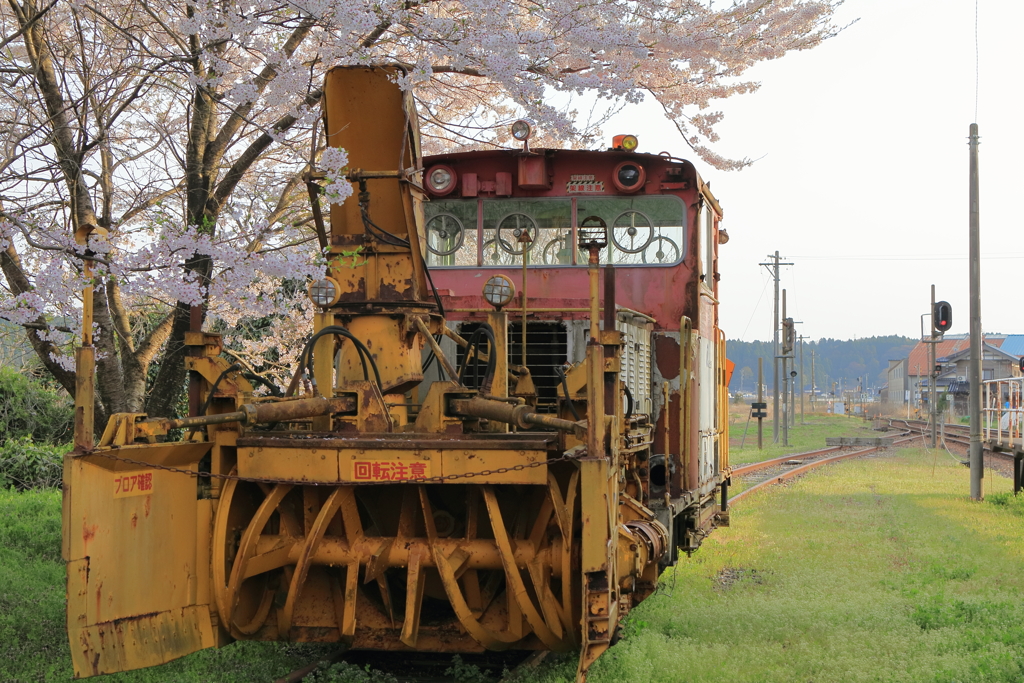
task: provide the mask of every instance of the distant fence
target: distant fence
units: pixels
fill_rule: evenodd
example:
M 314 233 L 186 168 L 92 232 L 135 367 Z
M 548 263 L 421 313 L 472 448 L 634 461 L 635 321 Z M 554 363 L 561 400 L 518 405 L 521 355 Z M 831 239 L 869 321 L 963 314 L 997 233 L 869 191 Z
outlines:
M 983 440 L 997 445 L 1016 449 L 1024 448 L 1024 392 L 1024 377 L 1014 377 L 983 382 L 983 401 L 982 410 Z

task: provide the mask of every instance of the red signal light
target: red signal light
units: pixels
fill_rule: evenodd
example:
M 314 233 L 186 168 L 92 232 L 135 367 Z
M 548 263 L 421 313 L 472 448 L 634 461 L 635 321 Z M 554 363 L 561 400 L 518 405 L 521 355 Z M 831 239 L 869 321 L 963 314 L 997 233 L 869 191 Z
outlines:
M 952 322 L 952 312 L 951 305 L 945 301 L 939 301 L 934 304 L 932 315 L 933 325 L 936 330 L 940 332 L 946 332 L 951 328 Z

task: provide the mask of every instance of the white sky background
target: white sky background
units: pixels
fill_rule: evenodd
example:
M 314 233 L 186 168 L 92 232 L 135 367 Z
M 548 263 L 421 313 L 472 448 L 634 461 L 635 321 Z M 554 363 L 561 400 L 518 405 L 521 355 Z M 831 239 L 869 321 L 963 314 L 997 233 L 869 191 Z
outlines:
M 968 229 L 968 128 L 975 119 L 975 5 L 973 0 L 848 0 L 838 13 L 837 24 L 859 21 L 821 46 L 754 67 L 746 76 L 763 84 L 759 92 L 725 100 L 717 150 L 727 157 L 760 159 L 743 172 L 717 172 L 688 153 L 722 205 L 731 241 L 720 248 L 721 324 L 729 339 L 768 340 L 772 338 L 772 290 L 767 269 L 757 266 L 776 250 L 795 265 L 782 269 L 782 287 L 788 290 L 788 314 L 799 322 L 798 335 L 844 339 L 893 334 L 918 337 L 921 314 L 929 311 L 930 285 L 953 306 L 953 333 L 969 332 Z M 1024 265 L 1024 236 L 1020 206 L 1024 193 L 1024 64 L 1020 57 L 1024 0 L 981 0 L 979 13 L 980 93 L 977 122 L 980 128 L 982 319 L 984 332 L 1024 333 L 1024 294 L 1020 276 Z M 655 107 L 644 105 L 624 111 L 604 127 L 606 133 L 636 133 L 643 151 L 682 153 L 685 147 L 675 129 Z

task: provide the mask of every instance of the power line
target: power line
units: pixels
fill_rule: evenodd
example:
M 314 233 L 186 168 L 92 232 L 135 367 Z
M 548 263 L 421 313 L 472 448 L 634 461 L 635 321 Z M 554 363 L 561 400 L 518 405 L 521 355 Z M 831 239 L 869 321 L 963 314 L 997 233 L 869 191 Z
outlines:
M 807 260 L 828 261 L 948 261 L 967 260 L 969 256 L 959 255 L 934 255 L 912 256 L 882 255 L 848 255 L 844 256 L 824 255 L 793 255 L 792 258 L 798 258 Z M 996 256 L 981 256 L 982 260 L 1003 260 L 1024 259 L 1024 253 L 1018 254 L 1004 254 Z
M 744 340 L 746 332 L 747 332 L 757 312 L 761 302 L 762 301 L 770 279 L 765 279 L 761 294 L 744 329 L 743 334 L 739 338 Z

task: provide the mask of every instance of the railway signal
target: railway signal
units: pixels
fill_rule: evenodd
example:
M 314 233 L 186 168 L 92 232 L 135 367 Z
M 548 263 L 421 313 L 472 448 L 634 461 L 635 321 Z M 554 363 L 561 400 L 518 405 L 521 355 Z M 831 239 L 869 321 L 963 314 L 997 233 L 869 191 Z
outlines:
M 783 321 L 783 328 L 782 351 L 783 355 L 788 355 L 794 351 L 795 329 L 794 320 L 791 318 L 785 318 Z
M 952 312 L 951 305 L 945 301 L 939 301 L 934 304 L 933 309 L 933 325 L 936 330 L 943 333 L 949 330 L 952 324 Z

